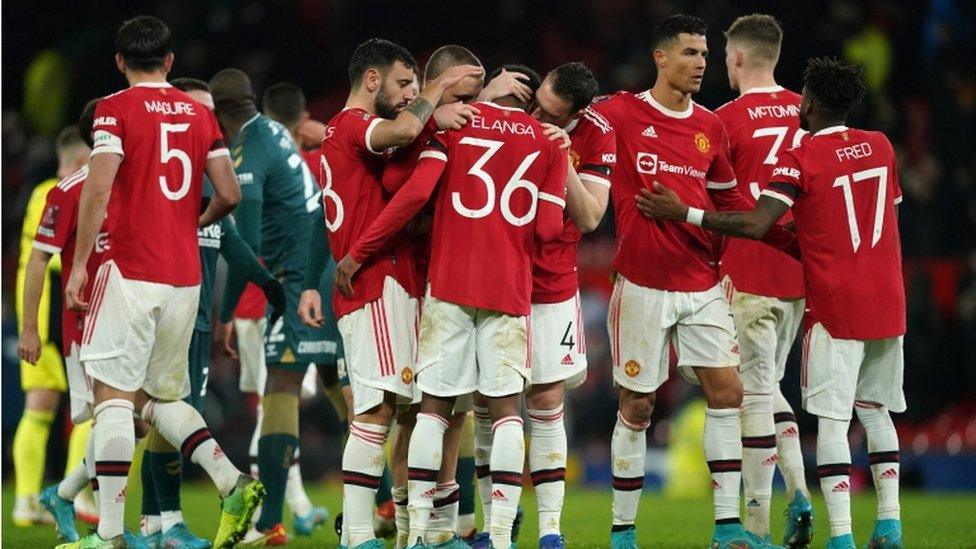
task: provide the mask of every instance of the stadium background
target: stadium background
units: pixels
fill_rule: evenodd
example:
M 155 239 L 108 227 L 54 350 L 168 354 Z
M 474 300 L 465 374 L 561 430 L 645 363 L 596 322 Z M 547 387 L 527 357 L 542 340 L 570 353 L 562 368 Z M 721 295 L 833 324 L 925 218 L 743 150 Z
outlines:
M 900 2 L 809 1 L 781 2 L 591 0 L 475 3 L 468 7 L 456 2 L 372 2 L 296 0 L 135 2 L 123 0 L 60 2 L 37 0 L 3 4 L 2 168 L 3 324 L 2 368 L 3 480 L 11 479 L 9 447 L 22 407 L 17 365 L 13 294 L 23 208 L 33 186 L 55 172 L 53 137 L 65 124 L 73 122 L 85 100 L 119 90 L 126 84 L 112 62 L 114 33 L 122 20 L 142 12 L 159 16 L 171 26 L 176 56 L 172 77 L 191 76 L 206 80 L 222 67 L 237 67 L 249 73 L 259 94 L 268 86 L 287 79 L 304 87 L 313 118 L 326 120 L 341 107 L 348 91 L 346 64 L 355 44 L 378 35 L 406 45 L 421 63 L 438 45 L 457 42 L 475 51 L 489 71 L 503 62 L 523 62 L 542 72 L 568 60 L 583 60 L 596 72 L 603 92 L 644 89 L 653 82 L 654 72 L 648 44 L 654 22 L 679 10 L 699 15 L 708 21 L 711 58 L 697 102 L 713 109 L 733 97 L 726 78 L 722 31 L 738 15 L 759 11 L 777 15 L 786 34 L 776 77 L 781 85 L 798 90 L 804 60 L 811 55 L 836 55 L 863 66 L 870 93 L 850 125 L 884 131 L 897 147 L 905 199 L 900 212 L 908 301 L 905 386 L 910 410 L 897 418 L 903 452 L 904 485 L 929 490 L 976 489 L 976 34 L 976 3 L 959 0 Z M 616 406 L 610 381 L 605 319 L 613 248 L 610 212 L 599 230 L 581 243 L 580 257 L 590 365 L 588 383 L 570 395 L 566 418 L 573 455 L 572 478 L 598 486 L 609 481 L 609 442 Z M 700 424 L 697 392 L 680 380 L 664 387 L 655 415 L 648 468 L 649 485 L 658 486 L 668 478 L 687 481 L 670 489 L 707 494 L 707 480 L 698 481 Z M 207 413 L 211 428 L 235 461 L 243 464 L 254 417 L 250 400 L 239 398 L 236 366 L 215 348 Z M 308 484 L 335 474 L 341 454 L 338 423 L 327 401 L 322 397 L 302 404 L 302 466 Z M 851 432 L 862 486 L 870 483 L 859 426 Z M 48 479 L 57 478 L 63 466 L 62 437 L 52 436 Z M 812 464 L 814 423 L 807 414 L 799 414 L 808 464 Z M 783 388 L 791 402 L 798 404 L 796 351 Z M 664 450 L 670 437 L 678 443 L 670 458 Z

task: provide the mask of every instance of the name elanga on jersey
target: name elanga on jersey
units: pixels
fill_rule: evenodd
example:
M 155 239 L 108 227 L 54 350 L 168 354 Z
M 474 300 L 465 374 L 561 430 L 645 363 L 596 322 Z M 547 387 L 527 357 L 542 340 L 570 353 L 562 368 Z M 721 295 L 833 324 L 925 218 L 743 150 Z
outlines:
M 760 105 L 753 107 L 748 107 L 748 112 L 750 120 L 754 120 L 766 118 L 797 118 L 799 115 L 799 105 Z
M 144 101 L 146 111 L 150 113 L 156 113 L 166 115 L 182 115 L 195 116 L 196 114 L 193 104 L 181 101 L 150 100 L 152 101 Z
M 517 135 L 528 135 L 535 139 L 535 134 L 533 126 L 524 122 L 503 120 L 495 120 L 488 124 L 485 118 L 475 115 L 470 123 L 472 128 L 483 129 L 503 133 L 507 133 Z

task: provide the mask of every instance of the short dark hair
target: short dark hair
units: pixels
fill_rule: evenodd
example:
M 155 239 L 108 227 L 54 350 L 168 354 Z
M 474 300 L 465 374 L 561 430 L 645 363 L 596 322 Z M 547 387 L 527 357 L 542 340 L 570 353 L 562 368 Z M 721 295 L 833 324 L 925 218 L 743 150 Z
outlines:
M 74 125 L 70 125 L 62 129 L 56 137 L 55 142 L 55 147 L 58 154 L 62 154 L 67 150 L 71 148 L 86 143 L 82 137 L 78 126 Z
M 162 68 L 166 57 L 171 51 L 171 32 L 164 22 L 155 17 L 143 15 L 135 17 L 124 22 L 118 30 L 115 44 L 116 50 L 123 58 L 127 67 L 140 72 L 150 72 Z
M 707 26 L 704 20 L 697 16 L 682 14 L 676 14 L 668 17 L 663 20 L 656 25 L 653 30 L 653 41 L 652 45 L 653 49 L 658 49 L 665 43 L 676 39 L 682 33 L 705 36 L 707 33 Z
M 363 76 L 368 69 L 373 68 L 383 71 L 387 70 L 398 60 L 408 68 L 416 70 L 418 64 L 408 50 L 397 44 L 381 38 L 373 38 L 361 44 L 355 49 L 349 62 L 348 73 L 351 87 L 356 90 L 361 83 Z
M 481 62 L 471 51 L 464 47 L 459 45 L 446 45 L 439 48 L 433 52 L 427 62 L 424 72 L 424 80 L 428 82 L 436 78 L 449 68 L 460 65 L 469 65 L 482 66 Z
M 95 98 L 86 103 L 79 117 L 77 125 L 81 138 L 89 148 L 93 148 L 94 144 L 92 135 L 94 122 L 94 116 L 97 105 L 100 98 Z
M 510 72 L 517 72 L 527 76 L 529 80 L 520 80 L 529 87 L 531 91 L 534 95 L 541 85 L 542 79 L 536 71 L 526 65 L 518 64 L 504 64 L 494 70 L 486 81 L 490 81 L 500 75 L 502 70 Z
M 571 104 L 571 112 L 575 113 L 589 105 L 593 98 L 599 92 L 599 86 L 594 74 L 581 62 L 577 61 L 563 64 L 551 71 L 547 77 L 552 79 L 552 88 L 554 93 Z
M 807 93 L 814 103 L 823 110 L 837 117 L 845 118 L 856 104 L 862 99 L 866 92 L 866 87 L 862 77 L 863 71 L 860 67 L 845 64 L 836 58 L 826 57 L 816 57 L 808 59 L 804 74 L 804 86 Z
M 778 61 L 783 35 L 783 31 L 777 19 L 771 15 L 754 13 L 750 15 L 741 16 L 736 19 L 724 33 L 728 42 L 739 42 L 748 46 L 754 55 L 774 64 Z
M 281 82 L 271 86 L 264 92 L 262 103 L 262 109 L 265 115 L 282 124 L 290 129 L 301 120 L 302 113 L 306 111 L 306 99 L 302 89 L 298 86 L 289 82 Z
M 171 85 L 183 92 L 194 91 L 201 91 L 211 93 L 209 85 L 204 81 L 196 78 L 188 77 L 182 77 L 171 80 Z

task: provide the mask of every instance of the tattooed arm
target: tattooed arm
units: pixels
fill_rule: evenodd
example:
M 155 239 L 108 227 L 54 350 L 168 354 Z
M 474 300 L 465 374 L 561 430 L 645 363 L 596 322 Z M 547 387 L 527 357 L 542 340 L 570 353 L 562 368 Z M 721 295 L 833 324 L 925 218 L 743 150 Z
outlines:
M 391 120 L 381 120 L 369 133 L 369 148 L 376 153 L 393 147 L 409 144 L 418 137 L 433 114 L 436 106 L 440 101 L 443 94 L 447 89 L 465 78 L 482 78 L 483 68 L 469 65 L 462 65 L 450 68 L 428 84 L 420 94 L 395 118 Z
M 703 228 L 726 235 L 760 240 L 788 209 L 787 204 L 779 200 L 766 195 L 761 195 L 754 209 L 747 211 L 721 212 L 696 210 L 689 217 L 689 207 L 683 204 L 674 192 L 655 182 L 655 192 L 641 188 L 640 194 L 636 197 L 638 208 L 644 215 L 652 218 L 679 221 L 686 221 L 701 225 Z

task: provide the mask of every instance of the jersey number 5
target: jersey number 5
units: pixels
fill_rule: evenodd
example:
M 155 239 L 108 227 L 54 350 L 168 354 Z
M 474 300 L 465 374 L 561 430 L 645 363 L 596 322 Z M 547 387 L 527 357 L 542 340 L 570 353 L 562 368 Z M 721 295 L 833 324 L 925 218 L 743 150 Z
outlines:
M 192 167 L 190 158 L 185 151 L 175 147 L 169 148 L 168 133 L 186 132 L 191 125 L 187 123 L 174 124 L 160 123 L 161 134 L 160 147 L 160 162 L 165 165 L 172 159 L 178 160 L 182 168 L 182 183 L 176 191 L 171 190 L 164 175 L 159 175 L 159 184 L 164 195 L 168 200 L 177 201 L 183 198 L 189 192 L 192 181 Z
M 539 155 L 541 151 L 537 151 L 525 157 L 503 188 L 499 201 L 501 213 L 504 219 L 514 226 L 522 226 L 528 224 L 535 218 L 538 198 L 538 189 L 537 185 L 527 180 L 522 179 L 534 161 Z M 460 192 L 456 191 L 452 192 L 452 205 L 459 215 L 473 219 L 485 218 L 494 210 L 496 188 L 493 177 L 482 169 L 488 161 L 501 149 L 504 143 L 500 141 L 469 137 L 465 137 L 460 140 L 459 144 L 479 147 L 487 149 L 467 173 L 479 179 L 484 183 L 487 199 L 484 205 L 476 209 L 469 208 L 462 203 Z M 516 216 L 511 209 L 511 198 L 515 191 L 520 188 L 528 191 L 531 196 L 531 204 L 528 211 L 523 216 Z
M 861 242 L 860 232 L 857 220 L 853 194 L 852 183 L 877 178 L 878 182 L 871 247 L 873 248 L 879 241 L 881 237 L 883 226 L 887 189 L 888 169 L 884 167 L 877 167 L 855 172 L 851 176 L 845 175 L 836 178 L 832 187 L 841 187 L 843 192 L 851 239 L 854 252 L 858 252 Z

